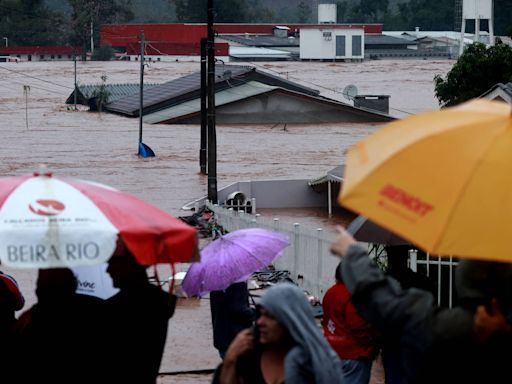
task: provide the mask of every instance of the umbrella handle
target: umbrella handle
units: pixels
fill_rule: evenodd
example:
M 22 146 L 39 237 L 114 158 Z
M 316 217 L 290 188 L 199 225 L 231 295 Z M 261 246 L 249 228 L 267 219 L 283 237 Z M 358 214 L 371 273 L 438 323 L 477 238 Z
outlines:
M 170 304 L 172 302 L 172 298 L 175 284 L 175 276 L 176 272 L 175 270 L 175 266 L 174 262 L 171 262 L 171 267 L 172 277 L 171 281 L 169 285 L 169 295 L 168 299 Z

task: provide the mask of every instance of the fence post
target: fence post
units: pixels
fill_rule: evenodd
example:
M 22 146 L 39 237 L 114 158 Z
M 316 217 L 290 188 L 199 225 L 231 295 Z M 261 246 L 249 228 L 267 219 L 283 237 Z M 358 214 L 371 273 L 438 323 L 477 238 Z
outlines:
M 251 203 L 252 211 L 251 211 L 253 215 L 256 215 L 256 198 L 252 198 L 251 201 Z
M 317 228 L 317 237 L 318 241 L 317 254 L 318 261 L 317 266 L 317 292 L 316 296 L 321 297 L 323 293 L 322 285 L 323 265 L 323 229 L 321 228 Z
M 293 224 L 294 230 L 294 259 L 293 274 L 293 278 L 294 280 L 298 278 L 298 270 L 299 252 L 300 246 L 299 239 L 300 241 L 299 235 L 300 225 L 299 223 L 295 223 Z
M 258 214 L 254 215 L 252 221 L 251 219 L 252 227 L 257 228 L 258 226 L 258 221 L 257 221 L 260 216 L 261 215 Z
M 410 269 L 415 272 L 417 272 L 417 251 L 415 250 L 411 250 L 409 251 L 410 265 Z
M 275 231 L 278 232 L 279 230 L 280 223 L 279 222 L 279 218 L 274 218 L 273 221 L 273 226 Z

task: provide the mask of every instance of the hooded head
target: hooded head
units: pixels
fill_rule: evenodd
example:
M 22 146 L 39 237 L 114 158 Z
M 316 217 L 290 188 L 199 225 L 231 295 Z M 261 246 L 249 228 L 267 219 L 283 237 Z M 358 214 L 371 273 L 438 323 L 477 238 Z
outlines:
M 456 269 L 455 278 L 456 289 L 459 301 L 462 306 L 472 309 L 479 305 L 484 305 L 489 303 L 492 298 L 496 299 L 505 313 L 512 309 L 512 264 L 507 263 L 472 260 L 465 259 L 460 261 Z
M 316 323 L 311 305 L 302 289 L 290 283 L 281 283 L 273 286 L 266 291 L 261 300 L 261 306 L 268 310 L 277 321 L 285 327 L 293 340 L 296 344 L 287 355 L 285 359 L 285 382 L 292 382 L 297 369 L 302 370 L 309 370 L 314 375 L 316 383 L 323 384 L 338 382 L 342 375 L 341 364 L 337 355 L 331 348 Z M 292 362 L 307 362 L 312 365 L 306 368 L 305 364 L 299 368 Z

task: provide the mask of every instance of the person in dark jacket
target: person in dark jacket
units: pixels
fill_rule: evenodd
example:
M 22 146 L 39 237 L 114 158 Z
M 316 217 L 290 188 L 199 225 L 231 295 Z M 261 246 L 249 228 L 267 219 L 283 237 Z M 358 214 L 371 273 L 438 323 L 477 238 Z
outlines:
M 492 383 L 503 382 L 503 378 L 509 375 L 509 351 L 512 340 L 512 328 L 507 318 L 512 309 L 512 264 L 471 260 L 461 260 L 456 270 L 456 287 L 460 304 L 452 309 L 434 307 L 432 295 L 428 292 L 414 288 L 402 289 L 397 281 L 386 276 L 367 255 L 366 249 L 360 246 L 344 228 L 337 226 L 338 236 L 331 246 L 331 252 L 343 257 L 342 273 L 344 281 L 352 295 L 353 302 L 360 314 L 386 336 L 397 339 L 400 350 L 402 374 L 402 383 Z
M 146 267 L 138 264 L 134 257 L 124 245 L 122 250 L 109 259 L 107 271 L 112 277 L 114 287 L 121 289 L 117 294 L 106 300 L 106 325 L 108 332 L 110 353 L 108 372 L 113 382 L 122 383 L 155 384 L 158 374 L 166 340 L 169 320 L 174 313 L 176 302 L 176 296 L 165 292 L 159 287 L 150 283 L 146 271 Z
M 46 382 L 55 384 L 96 382 L 102 376 L 104 355 L 102 355 L 104 341 L 102 330 L 103 299 L 76 293 L 77 279 L 69 268 L 39 269 L 36 289 L 37 303 L 20 315 L 15 327 L 15 345 L 14 349 L 16 372 L 14 383 L 27 383 Z
M 16 371 L 13 363 L 17 362 L 13 352 L 14 344 L 14 336 L 16 321 L 15 312 L 23 308 L 25 301 L 16 281 L 13 277 L 0 271 L 0 340 L 2 347 L 0 350 L 0 359 L 2 366 L 2 381 L 8 383 L 15 381 Z
M 237 334 L 242 330 L 248 328 L 252 325 L 254 318 L 254 311 L 249 304 L 249 292 L 247 286 L 247 282 L 236 282 L 223 291 L 214 291 L 210 292 L 210 305 L 213 335 L 213 342 L 214 346 L 219 352 L 222 359 L 227 349 Z
M 387 259 L 387 265 L 386 274 L 397 280 L 402 289 L 417 288 L 429 292 L 434 296 L 434 285 L 428 277 L 418 272 L 412 270 L 408 265 L 409 253 L 410 245 L 405 244 L 401 245 L 390 245 L 385 247 Z M 381 337 L 382 348 L 381 353 L 383 367 L 385 374 L 385 384 L 399 384 L 403 381 L 402 377 L 400 347 L 395 337 Z

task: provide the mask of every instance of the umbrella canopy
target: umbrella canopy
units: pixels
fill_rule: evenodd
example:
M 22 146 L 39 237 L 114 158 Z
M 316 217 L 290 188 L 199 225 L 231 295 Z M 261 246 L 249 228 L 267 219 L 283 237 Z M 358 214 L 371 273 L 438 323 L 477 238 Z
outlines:
M 161 210 L 135 197 L 101 184 L 81 180 L 57 178 L 49 174 L 36 174 L 32 176 L 23 176 L 0 178 L 0 259 L 2 263 L 14 267 L 48 268 L 98 264 L 107 261 L 114 252 L 118 239 L 122 240 L 141 265 L 190 261 L 196 253 L 197 238 L 195 229 Z
M 474 100 L 456 107 L 420 114 L 389 124 L 349 149 L 346 161 L 345 179 L 339 198 L 340 204 L 365 216 L 432 254 L 494 260 L 511 261 L 510 240 L 512 236 L 512 225 L 508 222 L 512 216 L 512 119 L 510 106 L 504 103 L 484 100 Z
M 201 262 L 190 265 L 181 287 L 189 296 L 196 295 L 200 296 L 212 291 L 227 289 L 231 284 L 248 279 L 251 274 L 267 266 L 275 260 L 289 244 L 288 237 L 283 234 L 259 228 L 250 228 L 235 231 L 222 236 L 205 247 L 201 252 Z
M 408 244 L 407 241 L 384 228 L 376 224 L 364 216 L 358 216 L 348 225 L 347 230 L 356 240 L 370 243 L 386 245 L 403 245 Z

